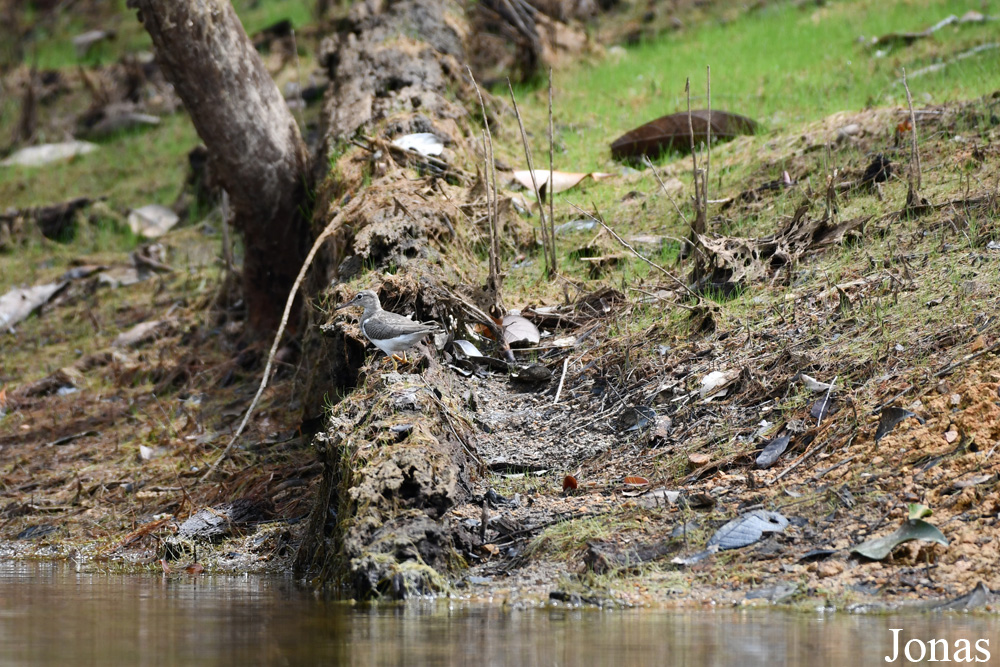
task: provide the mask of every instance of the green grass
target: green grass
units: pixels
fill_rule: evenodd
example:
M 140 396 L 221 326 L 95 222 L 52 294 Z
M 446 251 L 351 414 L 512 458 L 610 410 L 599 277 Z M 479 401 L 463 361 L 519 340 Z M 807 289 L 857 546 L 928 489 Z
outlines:
M 199 141 L 189 120 L 184 114 L 163 117 L 160 125 L 148 131 L 122 135 L 114 140 L 103 142 L 97 150 L 69 161 L 49 165 L 40 168 L 8 167 L 0 169 L 0 200 L 7 206 L 24 207 L 55 203 L 77 197 L 107 197 L 109 205 L 116 209 L 132 208 L 151 203 L 170 205 L 181 190 L 187 167 L 186 155 Z
M 670 35 L 628 49 L 593 66 L 584 65 L 556 72 L 554 84 L 558 150 L 556 168 L 568 171 L 619 170 L 610 157 L 609 144 L 621 134 L 659 116 L 686 109 L 685 79 L 690 76 L 693 108 L 705 107 L 706 65 L 712 68 L 712 106 L 750 116 L 779 131 L 790 124 L 821 118 L 837 111 L 906 103 L 904 89 L 897 83 L 903 66 L 911 72 L 979 44 L 997 41 L 995 24 L 950 26 L 908 47 L 895 47 L 882 58 L 858 40 L 893 32 L 920 31 L 950 14 L 963 15 L 970 3 L 948 0 L 916 0 L 893 3 L 859 0 L 816 7 L 807 2 L 802 10 L 789 3 L 768 5 L 727 24 L 713 24 Z M 1000 88 L 1000 49 L 992 49 L 910 81 L 916 103 L 972 98 Z M 547 162 L 546 125 L 547 90 L 543 87 L 518 90 L 518 97 L 534 140 L 535 159 Z
M 101 65 L 117 61 L 123 54 L 151 50 L 151 41 L 136 16 L 136 11 L 127 9 L 125 0 L 111 0 L 101 11 L 90 16 L 73 11 L 58 12 L 43 19 L 38 12 L 27 9 L 24 24 L 34 26 L 32 43 L 27 44 L 25 62 L 35 64 L 41 69 L 54 69 L 79 65 Z M 302 0 L 234 0 L 233 5 L 250 35 L 282 19 L 290 19 L 297 30 L 311 22 L 313 3 Z M 112 30 L 116 33 L 114 40 L 100 44 L 84 57 L 79 57 L 71 41 L 74 36 L 93 29 Z

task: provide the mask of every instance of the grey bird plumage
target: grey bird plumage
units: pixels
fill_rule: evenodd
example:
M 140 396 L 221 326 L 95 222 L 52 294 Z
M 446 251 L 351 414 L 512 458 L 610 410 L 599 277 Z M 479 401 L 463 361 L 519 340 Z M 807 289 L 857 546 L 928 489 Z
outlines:
M 351 300 L 339 306 L 337 310 L 354 306 L 364 307 L 364 311 L 360 320 L 360 329 L 368 340 L 390 357 L 411 348 L 428 335 L 441 332 L 436 325 L 417 322 L 398 314 L 383 310 L 377 294 L 370 290 L 361 290 Z

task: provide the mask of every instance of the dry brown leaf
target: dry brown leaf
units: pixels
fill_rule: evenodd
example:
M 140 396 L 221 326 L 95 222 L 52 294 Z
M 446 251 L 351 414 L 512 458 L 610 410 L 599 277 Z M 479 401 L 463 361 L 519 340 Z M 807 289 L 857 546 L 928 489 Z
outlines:
M 614 174 L 598 172 L 584 173 L 573 173 L 553 171 L 552 193 L 558 193 L 571 189 L 590 176 L 595 182 L 614 176 Z M 534 188 L 530 170 L 518 170 L 513 172 L 513 179 L 530 191 Z M 550 170 L 534 169 L 536 183 L 540 190 L 548 183 Z
M 730 139 L 740 135 L 755 134 L 759 128 L 758 123 L 748 117 L 720 110 L 692 110 L 689 117 L 687 112 L 681 112 L 661 117 L 632 130 L 615 140 L 611 145 L 612 157 L 616 159 L 637 160 L 643 156 L 654 158 L 669 150 L 690 153 L 692 141 L 691 136 L 693 127 L 694 144 L 703 143 L 707 137 L 709 125 L 709 115 L 711 119 L 711 134 L 713 138 Z

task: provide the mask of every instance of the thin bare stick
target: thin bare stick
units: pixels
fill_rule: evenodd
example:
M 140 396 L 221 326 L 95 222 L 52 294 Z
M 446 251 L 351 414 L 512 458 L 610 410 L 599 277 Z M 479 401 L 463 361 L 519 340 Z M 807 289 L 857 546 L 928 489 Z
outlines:
M 817 481 L 827 474 L 849 463 L 859 455 L 856 453 L 827 468 L 821 470 L 809 479 L 807 483 L 812 483 Z
M 830 396 L 834 386 L 839 376 L 835 376 L 835 377 L 828 387 L 823 403 L 820 410 L 820 414 L 817 420 L 817 427 L 820 426 L 822 419 L 826 414 L 829 409 Z
M 496 172 L 492 136 L 490 129 L 484 99 L 469 65 L 467 71 L 478 96 L 483 116 L 484 128 L 483 148 L 485 164 L 484 178 L 486 183 L 487 211 L 490 234 L 490 256 L 489 283 L 493 292 L 493 309 L 503 313 L 502 284 L 502 277 L 499 257 L 500 253 L 498 196 Z M 490 199 L 491 184 L 492 186 L 492 205 Z M 492 172 L 492 185 L 490 176 Z
M 543 247 L 548 245 L 547 235 L 548 236 L 544 211 L 544 207 L 538 186 L 523 121 L 509 77 L 507 81 L 516 117 L 518 121 L 528 168 L 531 178 L 534 193 L 539 205 L 539 214 L 542 231 Z M 549 266 L 549 256 L 546 252 L 546 257 L 545 261 L 548 277 L 551 278 L 555 276 L 555 267 Z
M 548 74 L 548 102 L 549 124 L 549 184 L 547 190 L 549 202 L 549 232 L 552 274 L 556 273 L 557 265 L 556 240 L 554 222 L 554 135 L 552 67 L 550 66 Z
M 553 404 L 557 404 L 560 398 L 567 372 L 569 357 L 565 357 L 563 364 L 561 377 L 558 385 Z
M 267 359 L 260 385 L 237 430 L 223 451 L 196 483 L 204 482 L 228 456 L 237 440 L 243 432 L 267 385 L 277 350 L 289 319 L 295 297 L 315 256 L 325 240 L 331 236 L 342 219 L 343 212 L 336 215 L 316 239 L 303 263 L 287 298 L 282 318 Z
M 500 219 L 498 197 L 499 190 L 497 185 L 496 162 L 492 137 L 489 135 L 489 163 L 491 175 L 492 194 L 493 202 L 492 207 L 493 217 L 491 225 L 491 240 L 493 245 L 494 267 L 497 295 L 496 307 L 500 313 L 504 311 L 502 295 L 502 279 L 503 279 L 500 250 L 501 246 L 499 225 Z
M 921 184 L 921 168 L 917 140 L 917 126 L 913 107 L 911 94 L 908 87 L 905 67 L 902 70 L 902 79 L 907 99 L 910 116 L 912 146 L 911 149 L 911 158 L 910 173 L 911 179 L 915 179 L 915 186 L 913 180 L 910 181 L 910 188 L 919 191 Z M 912 173 L 915 167 L 916 173 Z
M 486 189 L 487 209 L 487 222 L 490 234 L 489 249 L 489 271 L 488 284 L 494 293 L 494 309 L 499 308 L 499 252 L 498 235 L 496 227 L 497 223 L 497 194 L 494 182 L 491 186 L 490 169 L 490 163 L 493 159 L 492 146 L 485 129 L 482 134 L 484 157 L 484 173 Z
M 616 241 L 645 263 L 656 269 L 676 283 L 697 300 L 701 302 L 701 297 L 687 286 L 684 282 L 662 267 L 650 260 L 640 253 L 632 246 L 621 237 L 599 217 L 594 215 L 574 204 L 570 202 L 570 205 L 581 213 L 587 216 L 598 223 L 616 239 Z
M 985 354 L 1000 350 L 1000 340 L 999 340 L 989 347 L 968 355 L 960 360 L 949 364 L 945 367 L 935 373 L 932 377 L 940 377 L 950 373 L 960 366 Z
M 690 143 L 693 168 L 692 166 L 696 218 L 693 228 L 696 234 L 703 234 L 705 231 L 705 215 L 701 203 L 702 199 L 700 194 L 701 190 L 699 186 L 699 175 L 697 163 L 697 156 L 693 126 L 693 119 L 691 110 L 690 93 L 690 78 L 686 79 L 685 90 L 687 101 L 687 112 L 688 118 Z
M 708 118 L 706 131 L 707 135 L 706 144 L 707 150 L 705 171 L 702 182 L 703 205 L 707 218 L 708 198 L 708 185 L 710 178 L 711 138 L 711 133 L 712 129 L 711 122 L 712 115 L 711 108 L 711 89 L 710 66 L 707 66 L 706 82 L 707 94 L 707 102 Z
M 643 158 L 646 164 L 652 171 L 661 188 L 673 206 L 680 217 L 688 227 L 691 227 L 690 223 L 672 196 L 667 189 L 664 182 L 660 176 L 656 168 L 647 155 L 643 155 Z

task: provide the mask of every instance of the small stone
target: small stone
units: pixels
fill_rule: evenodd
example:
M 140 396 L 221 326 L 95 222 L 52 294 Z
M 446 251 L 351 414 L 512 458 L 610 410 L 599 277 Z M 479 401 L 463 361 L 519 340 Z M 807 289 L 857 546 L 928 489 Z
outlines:
M 959 435 L 957 431 L 953 430 L 949 430 L 943 435 L 948 443 L 953 443 L 958 439 Z
M 824 561 L 816 563 L 815 572 L 819 578 L 827 578 L 835 576 L 843 572 L 844 568 L 843 564 L 837 561 Z
M 700 468 L 709 463 L 711 459 L 710 455 L 702 453 L 691 453 L 688 457 L 689 465 L 693 468 Z
M 951 405 L 956 407 L 960 405 L 962 400 L 961 395 L 957 393 L 952 393 L 950 396 L 949 401 Z
M 854 123 L 839 128 L 837 132 L 837 141 L 841 142 L 849 138 L 857 135 L 861 133 L 861 125 Z

